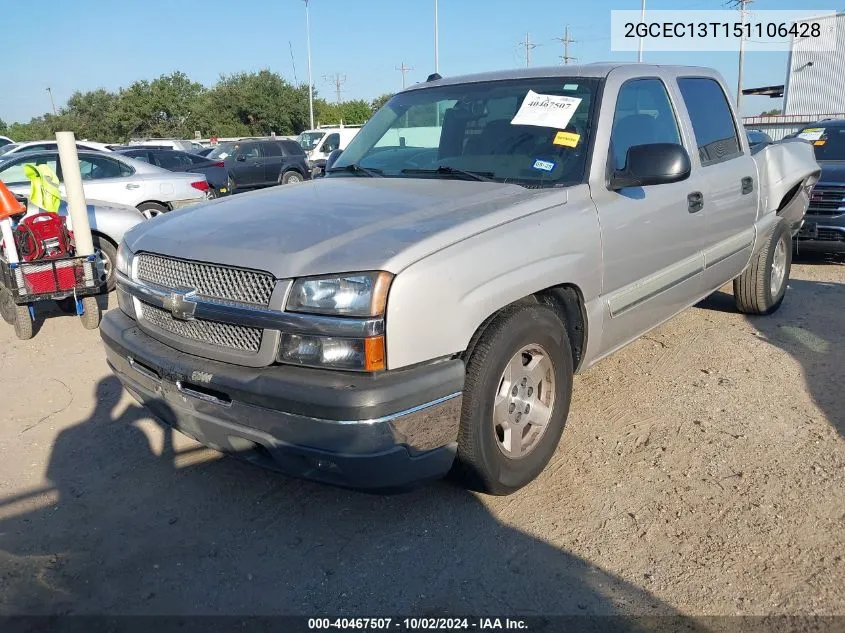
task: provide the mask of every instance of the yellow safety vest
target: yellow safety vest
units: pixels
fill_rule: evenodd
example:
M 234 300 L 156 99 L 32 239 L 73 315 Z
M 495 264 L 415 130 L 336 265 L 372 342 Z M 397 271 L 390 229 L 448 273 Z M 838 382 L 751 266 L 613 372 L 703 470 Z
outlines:
M 28 163 L 23 166 L 25 174 L 31 182 L 31 188 L 29 202 L 38 207 L 48 212 L 57 213 L 59 209 L 61 201 L 58 176 L 48 165 L 44 164 L 37 165 Z

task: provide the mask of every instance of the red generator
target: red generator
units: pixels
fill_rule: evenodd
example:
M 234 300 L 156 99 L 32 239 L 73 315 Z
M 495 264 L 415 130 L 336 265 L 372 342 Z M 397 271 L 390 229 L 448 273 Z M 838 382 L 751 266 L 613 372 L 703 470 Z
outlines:
M 79 283 L 78 275 L 80 270 L 73 260 L 62 262 L 45 261 L 44 266 L 38 266 L 37 261 L 54 260 L 71 256 L 74 252 L 73 238 L 67 227 L 63 217 L 53 213 L 40 213 L 23 218 L 16 228 L 15 239 L 21 261 L 31 264 L 25 268 L 24 279 L 27 289 L 32 293 L 54 292 L 74 289 Z

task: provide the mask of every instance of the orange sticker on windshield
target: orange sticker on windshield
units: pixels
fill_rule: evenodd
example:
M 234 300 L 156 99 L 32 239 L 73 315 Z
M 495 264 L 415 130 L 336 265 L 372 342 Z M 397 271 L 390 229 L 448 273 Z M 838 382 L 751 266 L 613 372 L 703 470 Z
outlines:
M 553 144 L 568 147 L 576 147 L 580 139 L 580 134 L 560 131 L 558 131 L 553 141 Z
M 824 140 L 818 140 L 814 142 L 815 147 L 816 146 L 821 146 L 825 145 L 826 141 Z

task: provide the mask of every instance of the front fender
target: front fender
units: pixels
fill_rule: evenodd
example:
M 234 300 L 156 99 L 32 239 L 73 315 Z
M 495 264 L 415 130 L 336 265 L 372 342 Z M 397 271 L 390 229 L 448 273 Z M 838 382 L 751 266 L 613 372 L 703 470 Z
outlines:
M 390 370 L 460 353 L 466 349 L 474 333 L 487 318 L 502 308 L 518 300 L 550 287 L 565 283 L 576 285 L 588 301 L 598 295 L 601 282 L 601 242 L 596 210 L 585 184 L 561 192 L 558 204 L 552 203 L 544 210 L 497 226 L 437 252 L 411 265 L 397 275 L 390 290 L 386 322 L 387 362 Z

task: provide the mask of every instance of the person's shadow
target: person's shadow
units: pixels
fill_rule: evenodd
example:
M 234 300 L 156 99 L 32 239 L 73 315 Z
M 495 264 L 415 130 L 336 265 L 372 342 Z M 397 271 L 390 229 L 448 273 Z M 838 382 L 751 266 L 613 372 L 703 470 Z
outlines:
M 769 316 L 747 316 L 748 322 L 761 333 L 767 342 L 785 351 L 800 363 L 807 390 L 840 436 L 845 437 L 845 393 L 842 388 L 845 381 L 845 284 L 794 279 L 789 279 L 789 288 L 784 302 L 778 311 Z M 698 304 L 699 308 L 730 312 L 736 312 L 732 295 L 719 291 Z M 798 262 L 824 266 L 841 266 L 842 257 L 803 254 Z
M 445 482 L 393 497 L 369 495 L 291 479 L 203 449 L 177 450 L 168 429 L 157 430 L 145 409 L 133 404 L 116 416 L 122 385 L 111 376 L 96 385 L 97 406 L 90 416 L 57 435 L 47 470 L 55 501 L 34 509 L 22 499 L 1 500 L 0 554 L 9 573 L 0 574 L 0 614 L 180 614 L 415 615 L 503 614 L 515 615 L 672 615 L 675 611 L 652 595 L 579 558 L 498 521 L 485 507 L 484 499 Z M 155 453 L 147 436 L 164 432 L 163 449 Z

